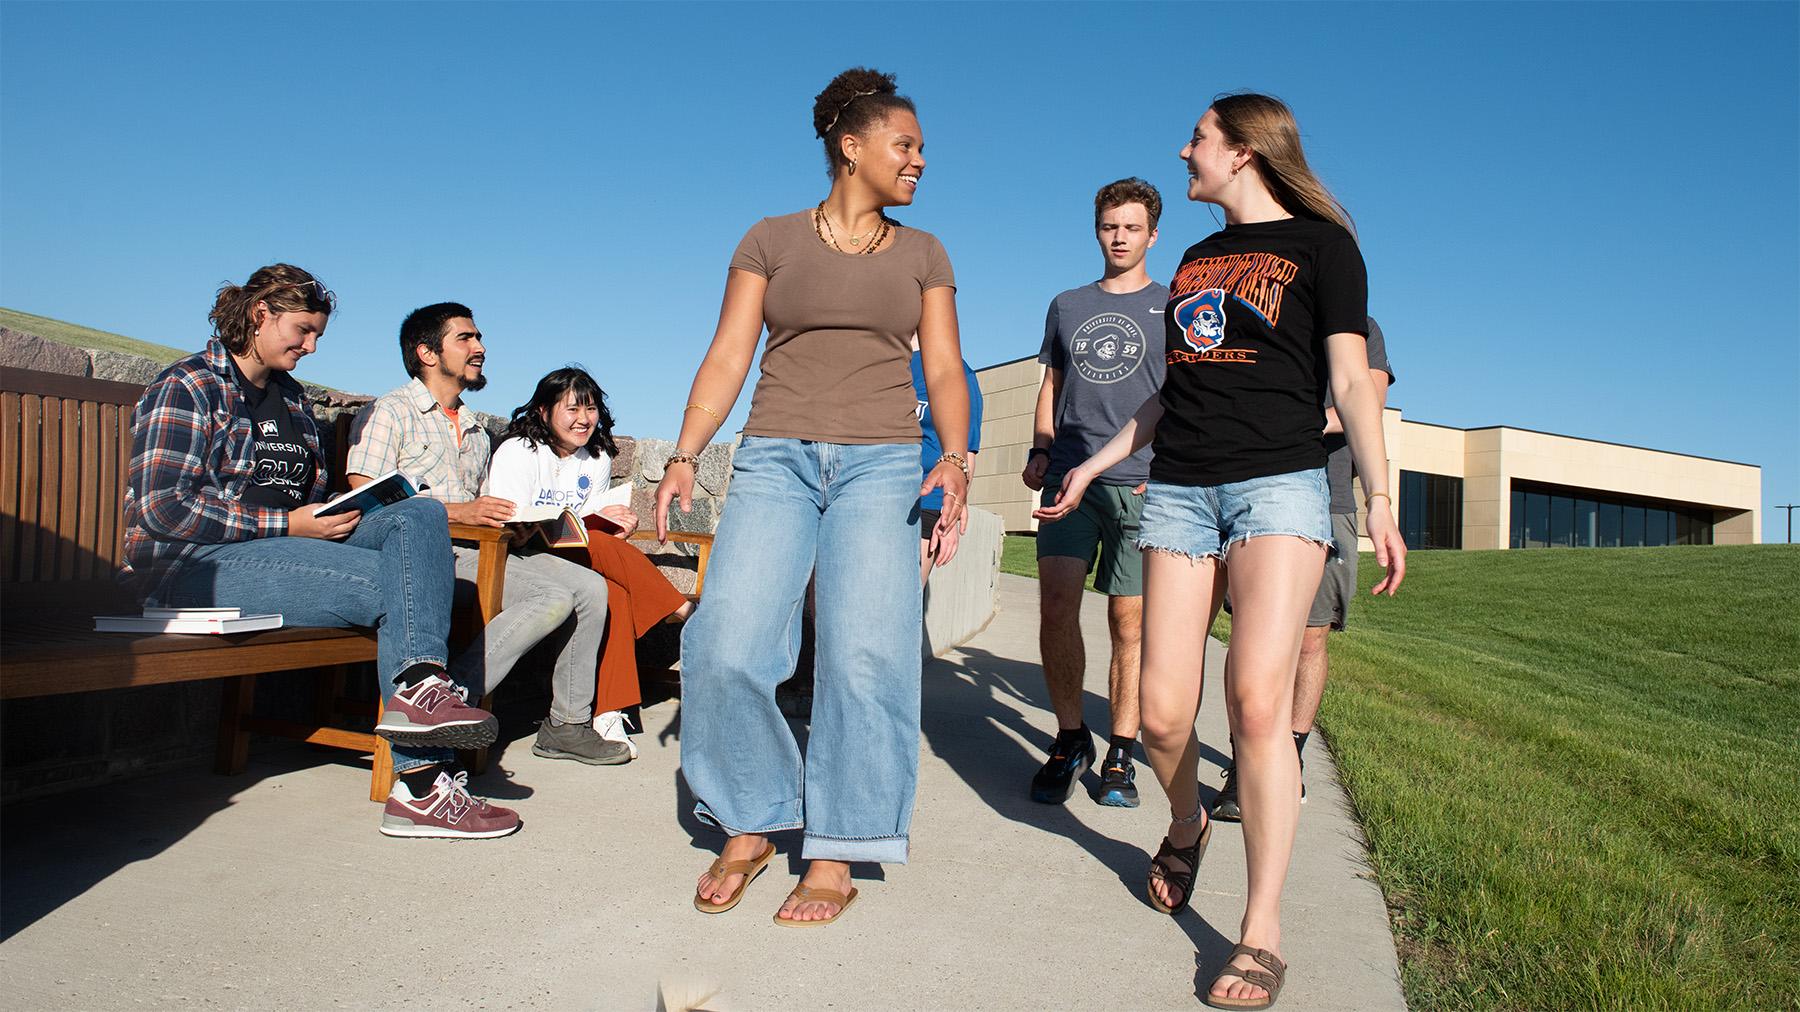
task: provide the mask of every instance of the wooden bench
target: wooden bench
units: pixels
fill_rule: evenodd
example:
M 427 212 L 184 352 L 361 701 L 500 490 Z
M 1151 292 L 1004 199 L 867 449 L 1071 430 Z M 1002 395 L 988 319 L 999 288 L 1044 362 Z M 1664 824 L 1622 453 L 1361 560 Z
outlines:
M 375 660 L 377 638 L 371 629 L 291 628 L 227 636 L 96 634 L 91 625 L 94 614 L 135 612 L 139 604 L 113 580 L 123 549 L 123 500 L 130 459 L 132 412 L 143 386 L 15 369 L 0 369 L 0 649 L 0 698 L 9 699 L 219 678 L 225 678 L 215 768 L 222 773 L 241 773 L 247 761 L 248 735 L 254 731 L 373 755 L 370 800 L 385 801 L 393 779 L 388 743 L 371 733 L 333 726 L 339 714 L 362 716 L 379 712 L 379 703 L 342 700 L 345 665 Z M 308 722 L 279 721 L 251 716 L 255 677 L 261 673 L 322 668 Z M 501 529 L 452 524 L 451 537 L 479 544 L 478 610 L 481 623 L 499 613 L 504 585 L 507 533 Z M 341 484 L 345 425 L 339 424 L 330 470 Z

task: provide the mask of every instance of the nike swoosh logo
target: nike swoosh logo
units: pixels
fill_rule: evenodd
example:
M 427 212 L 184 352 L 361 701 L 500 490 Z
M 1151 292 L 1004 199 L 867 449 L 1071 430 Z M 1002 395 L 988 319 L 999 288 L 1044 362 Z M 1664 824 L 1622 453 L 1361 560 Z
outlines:
M 1162 314 L 1165 310 L 1161 308 L 1153 308 L 1148 311 L 1154 314 Z

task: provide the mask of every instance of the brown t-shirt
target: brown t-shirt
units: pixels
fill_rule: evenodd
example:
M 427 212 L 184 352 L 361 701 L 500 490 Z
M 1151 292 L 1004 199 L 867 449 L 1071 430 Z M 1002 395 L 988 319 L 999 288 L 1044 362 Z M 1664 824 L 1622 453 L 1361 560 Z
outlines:
M 910 342 L 920 323 L 924 290 L 955 284 L 948 256 L 934 235 L 915 229 L 897 226 L 882 249 L 871 255 L 845 254 L 820 242 L 809 211 L 759 220 L 740 243 L 729 265 L 769 279 L 762 312 L 769 333 L 745 434 L 858 444 L 920 441 L 910 369 Z

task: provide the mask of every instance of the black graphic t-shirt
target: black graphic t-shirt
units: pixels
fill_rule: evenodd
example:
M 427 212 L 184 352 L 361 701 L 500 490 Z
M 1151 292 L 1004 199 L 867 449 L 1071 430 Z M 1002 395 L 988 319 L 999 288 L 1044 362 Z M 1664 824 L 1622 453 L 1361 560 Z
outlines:
M 240 390 L 249 409 L 255 444 L 255 473 L 243 496 L 245 504 L 290 510 L 305 504 L 314 479 L 315 464 L 300 427 L 293 417 L 274 378 L 260 389 L 250 383 L 233 362 L 233 367 Z
M 1323 401 L 1329 375 L 1324 339 L 1332 333 L 1367 333 L 1367 282 L 1365 265 L 1353 237 L 1339 225 L 1294 218 L 1229 226 L 1188 249 L 1172 281 L 1165 319 L 1167 371 L 1161 394 L 1164 411 L 1153 444 L 1152 478 L 1161 482 L 1185 485 L 1216 485 L 1325 466 Z

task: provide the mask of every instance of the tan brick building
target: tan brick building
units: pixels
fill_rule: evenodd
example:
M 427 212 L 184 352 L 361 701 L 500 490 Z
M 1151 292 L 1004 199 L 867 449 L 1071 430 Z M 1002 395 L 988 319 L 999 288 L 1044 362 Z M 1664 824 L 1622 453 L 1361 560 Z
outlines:
M 1502 426 L 1462 429 L 1405 419 L 1400 408 L 1388 407 L 1383 418 L 1398 518 L 1410 547 L 1485 549 L 1549 547 L 1606 547 L 1676 544 L 1751 544 L 1760 542 L 1760 466 Z M 1044 369 L 1033 357 L 993 365 L 977 372 L 984 399 L 981 451 L 971 496 L 973 504 L 999 513 L 1008 532 L 1033 531 L 1035 497 L 1018 478 L 1032 441 L 1033 414 Z

